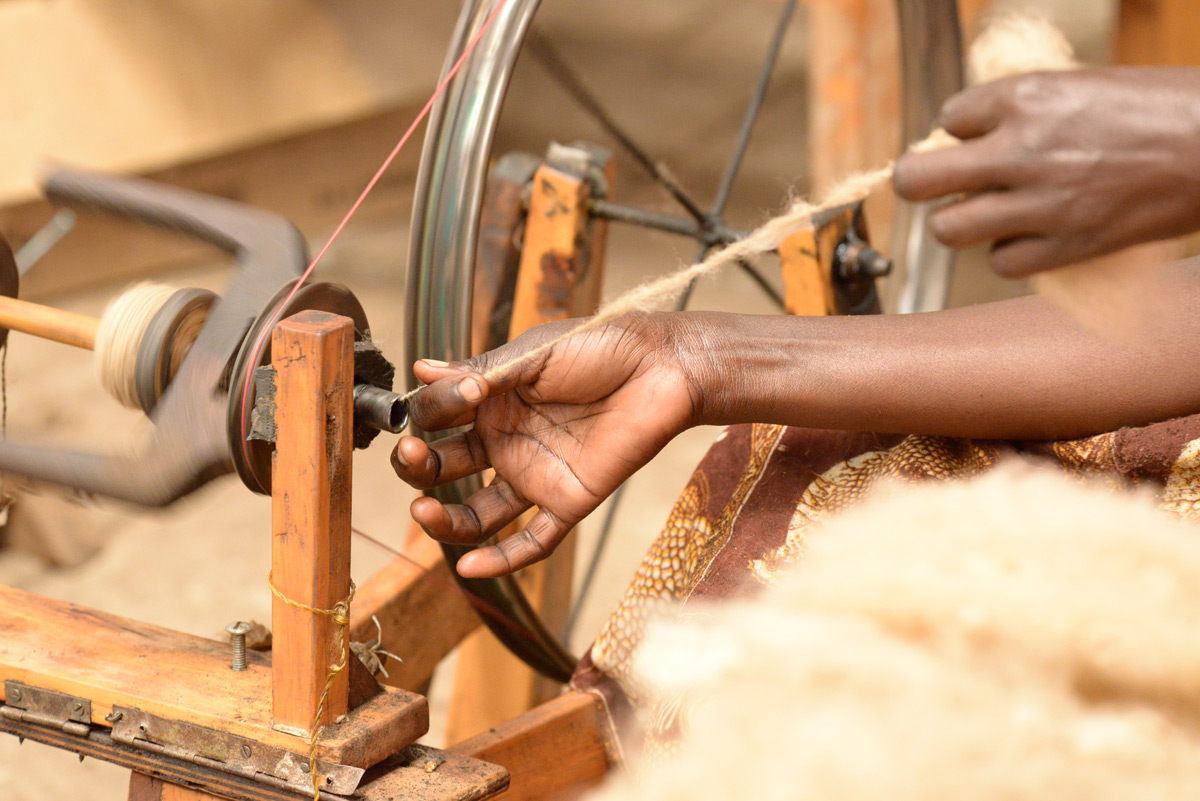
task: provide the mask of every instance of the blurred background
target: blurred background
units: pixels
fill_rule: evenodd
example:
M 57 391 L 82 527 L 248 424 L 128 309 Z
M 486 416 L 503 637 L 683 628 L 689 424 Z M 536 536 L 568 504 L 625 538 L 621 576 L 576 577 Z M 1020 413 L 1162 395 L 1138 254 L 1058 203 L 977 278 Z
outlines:
M 318 248 L 435 87 L 459 8 L 454 0 L 169 0 L 4 0 L 0 9 L 0 232 L 17 250 L 55 214 L 38 194 L 38 172 L 48 160 L 103 171 L 142 175 L 272 209 L 290 218 Z M 0 583 L 208 637 L 218 637 L 233 619 L 268 620 L 269 503 L 229 475 L 165 511 L 151 513 L 21 486 L 0 536 Z M 624 129 L 698 197 L 710 200 L 725 166 L 781 6 L 778 0 L 546 0 L 534 23 Z M 793 23 L 729 210 L 730 225 L 749 229 L 801 194 L 854 168 L 879 165 L 900 149 L 895 117 L 894 12 L 890 0 L 810 0 Z M 41 258 L 22 284 L 22 297 L 95 315 L 131 281 L 144 278 L 221 290 L 229 265 L 212 251 L 138 227 L 82 216 L 68 235 Z M 107 397 L 92 374 L 90 354 L 18 334 L 11 337 L 4 381 L 8 432 L 98 447 L 118 447 L 146 425 L 145 420 Z M 376 340 L 393 360 L 402 359 L 407 236 L 420 141 L 408 146 L 316 273 L 351 286 L 365 303 Z M 572 648 L 581 653 L 600 628 L 715 432 L 698 428 L 679 438 L 632 481 L 614 521 L 614 535 L 572 635 Z M 1144 0 L 1048 0 L 1023 4 L 1054 17 L 1089 63 L 1179 61 L 1190 58 L 1160 3 Z M 0 739 L 0 795 L 13 801 L 124 800 L 128 772 L 5 736 Z M 613 144 L 539 63 L 524 57 L 517 71 L 494 154 L 518 149 L 541 155 L 552 141 Z M 383 441 L 355 457 L 355 526 L 403 549 L 413 493 L 394 478 Z M 691 261 L 693 242 L 614 226 L 609 241 L 604 296 Z M 766 314 L 775 308 L 745 275 L 732 271 L 699 286 L 691 307 Z M 1024 286 L 997 281 L 975 253 L 961 260 L 950 303 L 971 303 L 1022 293 Z M 671 212 L 671 200 L 618 152 L 618 200 Z M 392 556 L 356 540 L 353 572 L 359 585 Z M 443 740 L 448 667 L 434 679 L 432 744 Z M 986 13 L 1022 3 L 964 1 L 968 33 Z M 580 551 L 586 557 L 607 508 L 580 526 Z M 848 69 L 864 91 L 849 99 L 837 92 Z

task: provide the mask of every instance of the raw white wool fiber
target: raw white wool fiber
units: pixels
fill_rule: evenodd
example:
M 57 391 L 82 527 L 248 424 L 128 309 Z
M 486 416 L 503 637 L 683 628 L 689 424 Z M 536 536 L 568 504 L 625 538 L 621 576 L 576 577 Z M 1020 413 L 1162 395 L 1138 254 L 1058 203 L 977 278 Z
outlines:
M 677 702 L 685 734 L 673 755 L 610 781 L 590 801 L 714 801 L 735 798 L 759 801 L 1076 801 L 1179 800 L 1200 798 L 1200 643 L 1194 635 L 1200 618 L 1200 529 L 1165 517 L 1147 498 L 1087 490 L 1062 476 L 1021 466 L 1004 467 L 973 483 L 882 489 L 861 506 L 829 520 L 811 533 L 803 559 L 757 600 L 690 612 L 685 620 L 655 623 L 648 631 L 636 666 L 642 681 Z

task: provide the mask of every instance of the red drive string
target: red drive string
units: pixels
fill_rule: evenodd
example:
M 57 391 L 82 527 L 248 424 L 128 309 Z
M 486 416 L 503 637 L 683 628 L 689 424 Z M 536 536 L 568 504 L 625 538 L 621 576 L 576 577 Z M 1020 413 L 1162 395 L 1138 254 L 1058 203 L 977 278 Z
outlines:
M 491 13 L 464 49 L 462 53 L 441 81 L 426 103 L 361 193 L 273 315 L 269 324 L 265 326 L 254 346 L 243 388 L 242 409 L 246 408 L 249 404 L 255 368 L 278 317 L 311 275 L 326 253 L 395 159 L 430 112 L 434 104 L 445 92 L 451 81 L 500 13 L 512 0 L 502 0 Z M 242 414 L 240 431 L 242 448 L 245 456 L 249 458 L 247 442 L 246 415 Z

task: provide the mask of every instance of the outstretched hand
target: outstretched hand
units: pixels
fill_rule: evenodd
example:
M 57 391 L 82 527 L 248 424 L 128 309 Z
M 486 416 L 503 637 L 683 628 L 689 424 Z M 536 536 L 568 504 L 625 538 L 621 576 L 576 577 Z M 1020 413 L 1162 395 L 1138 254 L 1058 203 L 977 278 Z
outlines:
M 930 216 L 930 229 L 941 242 L 957 249 L 992 243 L 991 264 L 998 274 L 1013 277 L 1078 262 L 1137 244 L 1181 235 L 1200 229 L 1200 68 L 1108 68 L 1022 75 L 971 88 L 950 99 L 943 108 L 941 123 L 948 132 L 965 141 L 961 147 L 905 155 L 896 164 L 894 179 L 897 194 L 914 202 L 960 196 Z
M 484 374 L 578 324 L 572 320 L 540 326 L 499 349 L 468 361 L 449 364 L 423 360 L 413 366 L 417 378 L 428 384 L 411 401 L 411 420 L 426 432 L 470 425 L 469 430 L 427 444 L 417 437 L 401 437 L 391 457 L 398 476 L 416 488 L 427 489 L 491 468 L 496 478 L 461 504 L 444 504 L 431 497 L 418 498 L 411 506 L 412 517 L 434 540 L 461 545 L 477 545 L 535 505 L 539 509 L 519 533 L 463 555 L 457 570 L 468 578 L 504 575 L 547 557 L 572 528 L 696 418 L 697 391 L 683 364 L 667 316 L 641 315 L 622 318 L 565 340 L 552 349 L 489 380 Z

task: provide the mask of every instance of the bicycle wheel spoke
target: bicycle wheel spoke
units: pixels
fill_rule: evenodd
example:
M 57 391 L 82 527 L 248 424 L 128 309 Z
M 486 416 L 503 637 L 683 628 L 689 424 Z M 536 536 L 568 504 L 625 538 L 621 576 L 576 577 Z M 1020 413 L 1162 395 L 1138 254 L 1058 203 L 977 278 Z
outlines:
M 670 173 L 662 163 L 654 160 L 619 126 L 582 82 L 546 37 L 532 28 L 526 36 L 526 46 L 551 77 L 614 139 L 658 183 L 679 203 L 698 224 L 705 226 L 709 224 L 709 217 Z
M 784 38 L 796 8 L 797 0 L 789 0 L 785 4 L 771 41 L 752 96 L 750 104 L 744 116 L 735 149 L 718 189 L 717 195 L 709 216 L 718 219 L 723 213 L 748 148 L 749 142 L 763 104 L 780 55 Z
M 589 210 L 594 217 L 610 221 L 634 225 L 691 238 L 710 245 L 720 245 L 732 243 L 746 236 L 748 232 L 728 228 L 720 224 L 707 229 L 692 220 L 601 200 L 594 200 Z
M 744 273 L 748 275 L 763 292 L 781 311 L 785 311 L 786 307 L 784 298 L 754 266 L 744 260 L 738 260 L 738 266 Z

